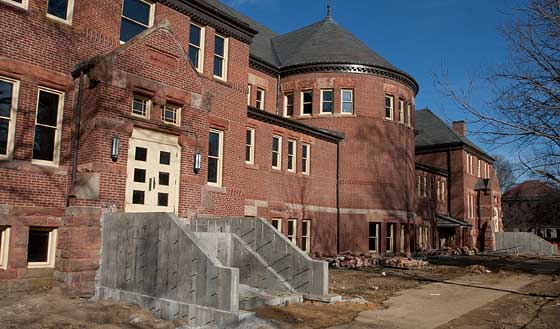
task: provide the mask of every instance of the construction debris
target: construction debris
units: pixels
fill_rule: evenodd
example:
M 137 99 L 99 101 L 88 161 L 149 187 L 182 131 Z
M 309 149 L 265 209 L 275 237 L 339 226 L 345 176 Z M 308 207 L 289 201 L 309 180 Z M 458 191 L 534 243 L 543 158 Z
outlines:
M 478 254 L 479 252 L 478 248 L 470 248 L 467 246 L 460 248 L 454 248 L 446 247 L 441 249 L 437 249 L 425 250 L 417 254 L 423 255 L 428 257 L 447 256 L 461 256 L 459 255 L 468 256 L 472 256 Z
M 357 269 L 381 266 L 411 269 L 427 266 L 428 262 L 422 260 L 404 257 L 384 257 L 377 255 L 356 254 L 346 253 L 333 258 L 328 258 L 324 260 L 328 262 L 330 267 L 340 269 Z

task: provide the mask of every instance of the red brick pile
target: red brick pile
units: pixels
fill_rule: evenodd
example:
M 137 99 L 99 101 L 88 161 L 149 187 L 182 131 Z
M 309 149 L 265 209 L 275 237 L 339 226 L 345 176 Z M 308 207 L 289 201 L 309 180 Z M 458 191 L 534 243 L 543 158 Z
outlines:
M 416 259 L 396 256 L 394 257 L 382 257 L 378 255 L 356 254 L 346 253 L 333 258 L 329 258 L 325 259 L 331 268 L 342 269 L 357 269 L 382 266 L 389 267 L 393 267 L 409 269 L 419 268 L 428 265 L 428 262 Z

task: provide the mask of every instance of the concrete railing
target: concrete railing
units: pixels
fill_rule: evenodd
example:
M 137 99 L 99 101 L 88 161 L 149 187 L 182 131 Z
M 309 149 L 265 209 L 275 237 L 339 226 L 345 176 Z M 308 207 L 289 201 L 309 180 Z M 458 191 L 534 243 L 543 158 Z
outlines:
M 316 261 L 311 258 L 265 220 L 252 218 L 223 218 L 219 219 L 205 218 L 193 219 L 189 228 L 194 232 L 201 232 L 232 233 L 236 235 L 266 262 L 266 266 L 272 268 L 295 291 L 307 294 L 324 296 L 328 294 L 328 263 Z
M 520 254 L 528 254 L 551 255 L 558 254 L 558 248 L 554 245 L 535 234 L 530 232 L 496 232 L 496 252 L 512 250 Z
M 98 272 L 96 297 L 102 299 L 115 299 L 134 303 L 151 310 L 159 317 L 171 319 L 181 318 L 191 325 L 220 324 L 236 321 L 239 308 L 239 269 L 224 266 L 201 247 L 193 233 L 186 230 L 183 221 L 171 214 L 154 213 L 150 214 L 105 214 L 102 221 L 102 261 Z

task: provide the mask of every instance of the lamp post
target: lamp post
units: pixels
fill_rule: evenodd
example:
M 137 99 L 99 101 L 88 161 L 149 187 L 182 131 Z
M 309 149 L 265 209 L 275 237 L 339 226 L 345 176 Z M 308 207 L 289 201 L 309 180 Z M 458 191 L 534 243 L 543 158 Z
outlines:
M 120 139 L 118 136 L 114 136 L 112 139 L 111 154 L 111 158 L 113 162 L 116 162 L 118 160 L 120 144 Z

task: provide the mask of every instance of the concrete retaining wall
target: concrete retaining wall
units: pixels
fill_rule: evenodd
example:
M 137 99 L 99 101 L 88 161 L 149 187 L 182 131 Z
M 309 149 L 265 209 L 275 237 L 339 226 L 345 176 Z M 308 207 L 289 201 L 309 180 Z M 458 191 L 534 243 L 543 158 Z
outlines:
M 297 292 L 314 295 L 328 295 L 328 263 L 312 260 L 309 256 L 295 245 L 269 223 L 261 219 L 247 218 L 230 218 L 220 219 L 200 218 L 192 221 L 189 230 L 196 232 L 227 233 L 232 233 L 236 235 L 256 253 L 264 261 L 266 266 L 271 268 Z
M 138 304 L 164 318 L 181 318 L 191 325 L 222 324 L 234 321 L 238 318 L 239 304 L 239 269 L 224 266 L 201 247 L 192 233 L 186 230 L 182 220 L 170 214 L 152 213 L 154 214 L 105 214 L 102 220 L 102 260 L 97 279 L 96 298 L 109 298 Z
M 497 251 L 502 251 L 512 250 L 512 252 L 516 251 L 522 254 L 553 255 L 558 254 L 558 248 L 553 244 L 552 244 L 533 233 L 527 232 L 497 232 L 496 235 L 496 247 Z

